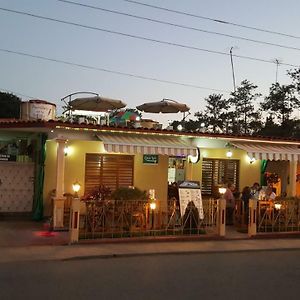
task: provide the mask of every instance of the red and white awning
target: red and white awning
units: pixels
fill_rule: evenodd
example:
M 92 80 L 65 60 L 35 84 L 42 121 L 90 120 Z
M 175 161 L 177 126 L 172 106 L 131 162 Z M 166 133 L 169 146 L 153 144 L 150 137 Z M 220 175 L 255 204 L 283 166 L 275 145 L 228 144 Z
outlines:
M 177 136 L 157 135 L 135 134 L 103 133 L 96 135 L 104 143 L 104 147 L 107 152 L 119 153 L 138 154 L 159 154 L 171 156 L 184 156 L 191 155 L 195 156 L 197 153 L 197 148 L 193 146 L 190 138 Z
M 296 161 L 300 161 L 300 149 L 298 145 L 271 144 L 265 143 L 238 142 L 230 142 L 235 146 L 240 149 L 245 150 L 250 158 L 254 158 L 260 160 L 283 160 Z

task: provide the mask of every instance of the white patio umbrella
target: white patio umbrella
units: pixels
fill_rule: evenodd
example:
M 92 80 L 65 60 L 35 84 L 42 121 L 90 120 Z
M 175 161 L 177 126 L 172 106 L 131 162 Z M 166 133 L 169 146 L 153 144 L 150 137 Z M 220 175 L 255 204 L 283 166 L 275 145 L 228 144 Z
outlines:
M 143 111 L 149 113 L 171 113 L 186 112 L 190 110 L 190 109 L 186 104 L 180 103 L 174 100 L 168 99 L 163 99 L 163 100 L 156 102 L 151 102 L 145 103 L 136 107 L 138 110 Z

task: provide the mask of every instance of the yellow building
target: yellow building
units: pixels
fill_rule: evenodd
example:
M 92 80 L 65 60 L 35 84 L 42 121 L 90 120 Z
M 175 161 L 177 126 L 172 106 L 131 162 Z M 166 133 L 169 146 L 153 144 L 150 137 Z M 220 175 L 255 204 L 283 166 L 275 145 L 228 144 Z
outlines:
M 87 124 L 66 123 L 58 121 L 17 121 L 0 123 L 0 136 L 6 136 L 10 134 L 12 140 L 17 140 L 21 133 L 28 139 L 43 133 L 46 137 L 45 148 L 46 154 L 45 161 L 39 165 L 44 170 L 44 179 L 42 193 L 44 215 L 52 215 L 52 200 L 56 203 L 63 202 L 66 194 L 72 193 L 72 184 L 76 181 L 81 183 L 80 196 L 86 195 L 99 186 L 103 185 L 108 187 L 112 190 L 124 186 L 132 186 L 147 191 L 155 189 L 155 198 L 161 201 L 162 211 L 166 206 L 168 195 L 168 184 L 184 180 L 192 180 L 201 182 L 202 197 L 214 195 L 216 188 L 224 185 L 229 181 L 235 183 L 239 191 L 245 186 L 250 186 L 255 182 L 261 182 L 266 172 L 275 173 L 279 176 L 280 182 L 277 187 L 277 193 L 284 194 L 288 196 L 300 196 L 299 169 L 300 152 L 299 147 L 300 141 L 271 138 L 258 138 L 243 136 L 233 136 L 220 134 L 190 133 L 162 130 L 119 128 Z M 23 161 L 17 161 L 13 162 L 3 159 L 0 165 L 5 166 L 13 164 L 19 169 L 26 160 L 26 154 Z M 44 144 L 37 142 L 35 152 L 41 151 Z M 37 178 L 39 162 L 35 161 L 35 173 Z M 2 212 L 6 211 L 5 205 L 1 205 Z

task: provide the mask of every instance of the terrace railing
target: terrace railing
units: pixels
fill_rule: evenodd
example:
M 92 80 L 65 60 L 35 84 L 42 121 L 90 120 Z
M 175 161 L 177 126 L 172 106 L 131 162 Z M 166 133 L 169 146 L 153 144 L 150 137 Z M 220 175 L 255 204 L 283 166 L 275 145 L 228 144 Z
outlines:
M 300 201 L 299 197 L 294 199 L 281 200 L 267 201 L 258 201 L 257 214 L 257 232 L 295 232 L 300 231 Z
M 82 216 L 82 221 L 80 222 L 79 239 L 110 238 L 141 237 L 153 236 L 186 235 L 217 234 L 217 222 L 218 200 L 208 200 L 203 200 L 203 204 L 204 218 L 200 220 L 197 208 L 192 204 L 188 205 L 183 216 L 180 215 L 179 207 L 175 200 L 168 201 L 167 208 L 162 207 L 162 203 L 156 200 L 156 209 L 151 209 L 149 201 L 139 200 L 122 200 L 90 201 L 86 202 L 86 214 Z

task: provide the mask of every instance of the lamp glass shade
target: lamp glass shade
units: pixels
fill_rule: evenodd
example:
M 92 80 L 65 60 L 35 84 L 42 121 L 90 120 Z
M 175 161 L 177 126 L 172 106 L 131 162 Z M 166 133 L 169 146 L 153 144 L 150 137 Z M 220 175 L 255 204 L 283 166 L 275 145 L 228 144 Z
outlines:
M 80 191 L 78 190 L 80 190 L 81 186 L 78 182 L 74 182 L 76 183 L 73 183 L 72 187 L 74 192 L 76 193 Z
M 155 202 L 151 202 L 150 204 L 150 208 L 151 210 L 155 210 L 156 208 L 156 203 Z
M 231 150 L 228 150 L 226 154 L 227 157 L 230 158 L 231 158 L 233 153 L 232 152 Z
M 219 189 L 219 193 L 222 194 L 224 194 L 226 192 L 226 188 L 224 187 L 220 187 Z

